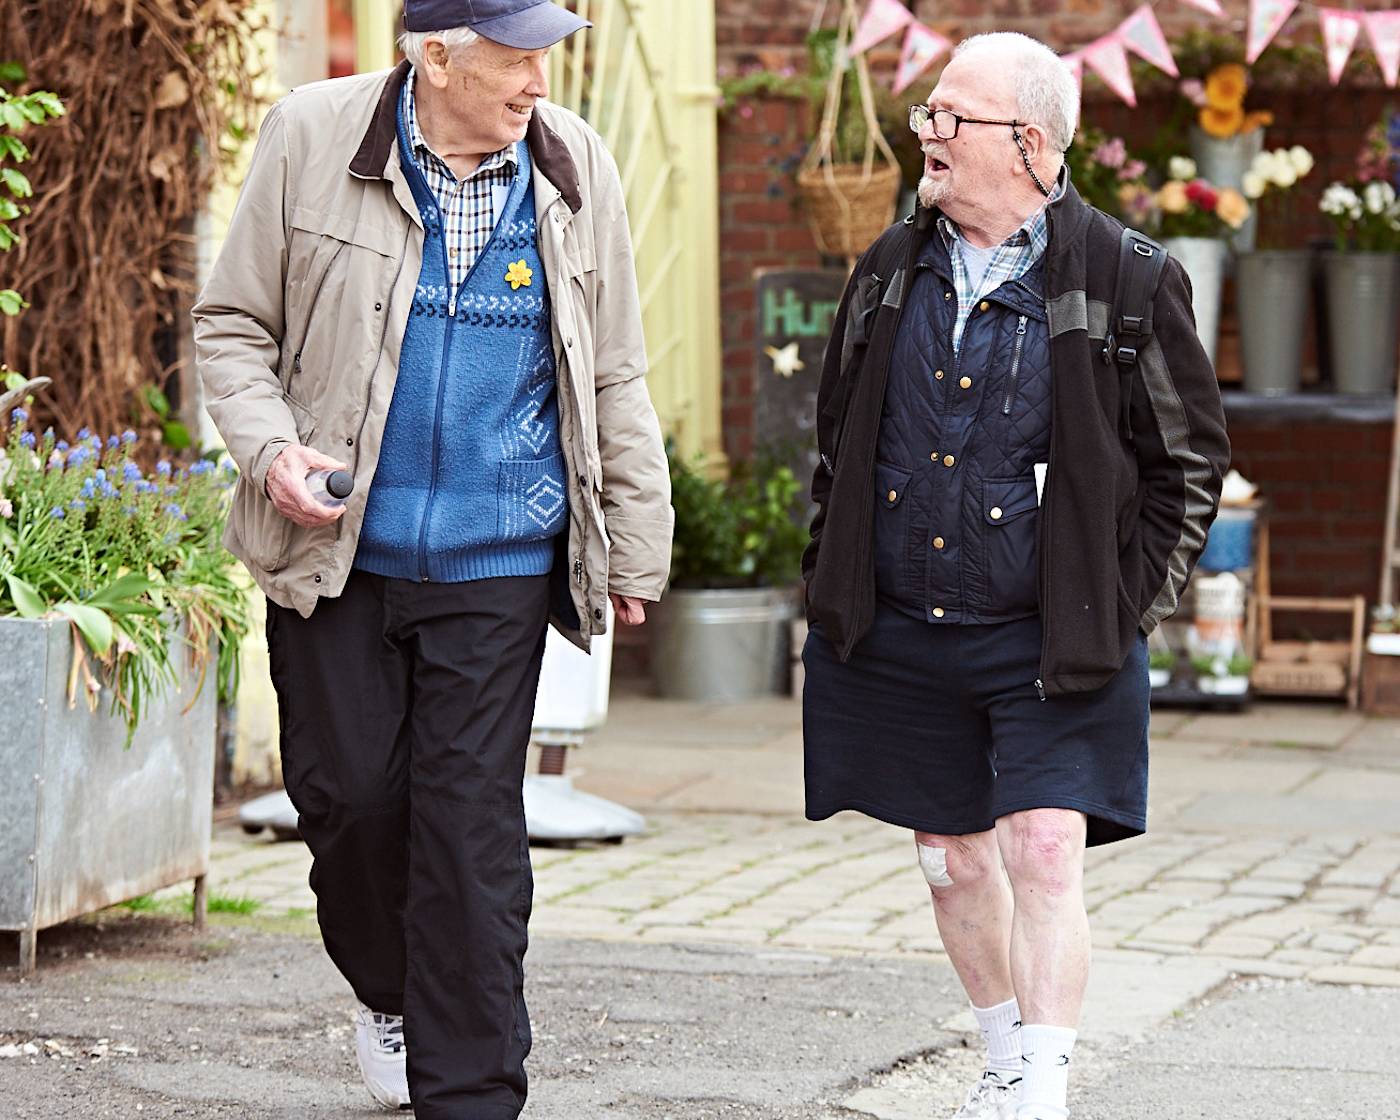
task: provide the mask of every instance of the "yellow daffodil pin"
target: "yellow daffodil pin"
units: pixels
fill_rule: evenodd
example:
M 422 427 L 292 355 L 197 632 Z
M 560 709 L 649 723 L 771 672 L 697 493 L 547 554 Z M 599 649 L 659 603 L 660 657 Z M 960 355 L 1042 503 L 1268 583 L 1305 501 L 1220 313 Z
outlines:
M 531 286 L 533 271 L 528 265 L 525 259 L 514 262 L 510 263 L 505 278 L 510 285 L 513 291 L 523 286 Z

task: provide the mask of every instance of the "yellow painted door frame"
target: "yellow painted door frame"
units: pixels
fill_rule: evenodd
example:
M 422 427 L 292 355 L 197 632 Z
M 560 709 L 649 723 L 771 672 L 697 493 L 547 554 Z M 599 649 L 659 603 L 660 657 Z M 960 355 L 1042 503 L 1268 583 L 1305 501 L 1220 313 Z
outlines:
M 356 65 L 360 74 L 388 68 L 394 66 L 397 35 L 402 28 L 396 26 L 400 7 L 398 0 L 352 0 L 356 39 Z

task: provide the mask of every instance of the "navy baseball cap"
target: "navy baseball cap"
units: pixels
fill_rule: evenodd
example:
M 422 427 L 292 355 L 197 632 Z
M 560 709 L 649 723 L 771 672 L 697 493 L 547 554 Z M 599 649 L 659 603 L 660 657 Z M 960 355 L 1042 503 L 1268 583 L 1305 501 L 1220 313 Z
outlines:
M 515 49 L 538 50 L 550 46 L 579 30 L 591 26 L 590 22 L 548 0 L 404 0 L 404 27 L 412 33 L 467 27 L 489 40 Z

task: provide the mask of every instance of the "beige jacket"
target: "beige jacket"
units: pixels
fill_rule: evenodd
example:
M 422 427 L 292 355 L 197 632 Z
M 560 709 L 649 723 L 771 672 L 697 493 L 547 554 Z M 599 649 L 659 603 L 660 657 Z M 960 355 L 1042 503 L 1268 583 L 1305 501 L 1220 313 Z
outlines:
M 400 163 L 395 112 L 408 63 L 390 72 L 337 79 L 299 88 L 274 106 L 265 119 L 225 244 L 194 310 L 197 360 L 210 413 L 241 471 L 225 541 L 270 599 L 309 617 L 320 597 L 340 595 L 351 568 L 396 379 L 399 352 L 421 266 L 423 226 Z M 606 592 L 658 601 L 668 576 L 673 519 L 668 472 L 656 416 L 645 386 L 646 359 L 629 229 L 617 167 L 596 133 L 568 110 L 541 101 L 529 127 L 540 252 L 547 277 L 559 381 L 560 435 L 569 472 L 569 528 L 554 570 L 553 622 L 582 648 L 607 627 Z M 280 516 L 265 495 L 266 471 L 281 449 L 297 441 L 351 464 L 356 484 L 344 517 L 330 526 L 307 530 Z

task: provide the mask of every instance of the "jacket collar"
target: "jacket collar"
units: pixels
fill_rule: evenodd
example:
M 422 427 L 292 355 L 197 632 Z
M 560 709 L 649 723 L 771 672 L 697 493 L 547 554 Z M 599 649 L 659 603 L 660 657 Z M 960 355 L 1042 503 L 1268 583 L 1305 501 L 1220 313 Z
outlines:
M 385 178 L 384 170 L 397 142 L 397 107 L 400 94 L 412 65 L 405 60 L 390 72 L 384 84 L 369 125 L 349 166 L 350 173 L 362 178 Z M 540 173 L 558 189 L 572 212 L 577 214 L 582 207 L 578 170 L 572 155 L 563 139 L 543 121 L 538 110 L 531 117 L 526 138 L 532 160 Z

